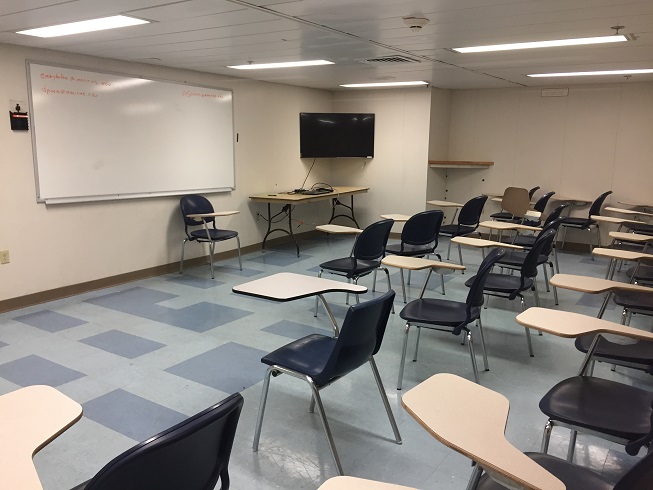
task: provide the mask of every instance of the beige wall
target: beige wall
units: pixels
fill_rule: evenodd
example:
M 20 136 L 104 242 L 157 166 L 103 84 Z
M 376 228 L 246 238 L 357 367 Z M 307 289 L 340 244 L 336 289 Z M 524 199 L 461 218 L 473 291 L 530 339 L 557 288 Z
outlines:
M 485 192 L 501 193 L 506 186 L 541 187 L 541 192 L 552 190 L 559 194 L 592 200 L 607 189 L 615 191 L 608 201 L 614 204 L 625 198 L 652 203 L 651 184 L 653 174 L 653 83 L 624 83 L 575 86 L 570 88 L 568 97 L 541 97 L 541 90 L 532 88 L 488 90 L 454 91 L 452 97 L 449 155 L 450 160 L 491 160 L 496 164 L 488 170 L 448 170 L 447 185 L 450 199 L 464 202 L 469 197 Z M 569 240 L 583 242 L 587 238 L 570 233 Z M 488 203 L 486 213 L 497 211 L 497 205 Z M 586 207 L 573 213 L 581 216 L 588 211 Z
M 426 88 L 412 89 L 355 91 L 342 91 L 333 93 L 333 109 L 337 112 L 364 112 L 375 113 L 375 158 L 368 161 L 361 159 L 338 159 L 332 161 L 334 184 L 370 186 L 370 192 L 358 199 L 357 216 L 362 227 L 380 219 L 378 214 L 389 213 L 411 214 L 425 210 L 431 89 Z M 400 231 L 400 226 L 396 225 L 394 231 Z
M 0 300 L 7 299 L 170 263 L 178 260 L 183 232 L 178 207 L 178 197 L 173 197 L 49 206 L 36 202 L 30 133 L 12 132 L 7 123 L 0 125 L 1 168 L 0 189 L 0 250 L 10 250 L 11 264 L 0 266 Z M 235 127 L 240 136 L 236 149 L 236 191 L 208 196 L 217 209 L 240 209 L 240 214 L 220 221 L 224 226 L 239 229 L 243 246 L 260 242 L 265 231 L 264 221 L 256 218 L 256 211 L 264 212 L 264 205 L 249 203 L 248 196 L 253 193 L 293 188 L 301 184 L 311 162 L 299 159 L 299 111 L 327 112 L 331 110 L 331 94 L 326 91 L 244 80 L 166 68 L 0 44 L 0 98 L 8 109 L 10 100 L 27 100 L 26 59 L 47 63 L 72 65 L 94 70 L 100 70 L 234 89 Z M 301 217 L 310 222 L 324 221 L 329 215 L 328 206 L 311 205 L 301 206 Z M 317 166 L 312 177 L 330 181 L 330 168 Z M 187 248 L 187 257 L 200 256 L 201 248 L 195 245 Z M 234 248 L 235 244 L 227 242 L 218 249 Z

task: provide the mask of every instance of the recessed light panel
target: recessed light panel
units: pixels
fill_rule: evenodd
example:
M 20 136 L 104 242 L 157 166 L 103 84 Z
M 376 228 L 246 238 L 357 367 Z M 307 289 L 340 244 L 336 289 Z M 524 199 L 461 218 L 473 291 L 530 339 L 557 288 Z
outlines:
M 273 63 L 251 64 L 228 66 L 228 68 L 247 70 L 262 69 L 285 68 L 299 67 L 334 64 L 333 62 L 325 60 L 306 60 L 308 61 L 285 62 Z
M 632 69 L 630 70 L 619 70 L 599 71 L 577 72 L 550 73 L 532 74 L 526 75 L 529 77 L 562 77 L 585 76 L 617 75 L 625 75 L 642 74 L 653 73 L 653 69 Z
M 340 85 L 341 87 L 352 88 L 375 88 L 392 87 L 415 86 L 428 85 L 428 82 L 424 81 L 409 81 L 405 82 L 388 82 L 366 83 L 348 84 L 344 84 Z
M 471 47 L 453 48 L 454 51 L 461 53 L 473 53 L 501 51 L 541 48 L 567 46 L 623 42 L 627 41 L 626 37 L 622 35 L 611 35 L 609 36 L 583 38 L 528 42 Z
M 149 23 L 149 21 L 131 17 L 119 15 L 63 24 L 20 31 L 16 33 L 44 38 L 55 37 L 117 28 L 143 24 Z

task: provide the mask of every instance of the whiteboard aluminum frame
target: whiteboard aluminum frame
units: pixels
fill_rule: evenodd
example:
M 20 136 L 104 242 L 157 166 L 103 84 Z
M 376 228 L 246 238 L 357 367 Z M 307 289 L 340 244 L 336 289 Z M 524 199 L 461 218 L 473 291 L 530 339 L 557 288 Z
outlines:
M 31 59 L 25 59 L 27 83 L 29 114 L 32 115 L 31 120 L 30 136 L 31 140 L 34 172 L 36 199 L 36 203 L 53 204 L 63 204 L 104 201 L 174 196 L 196 193 L 208 193 L 231 192 L 236 189 L 236 147 L 235 108 L 234 89 L 218 87 L 201 84 L 194 84 L 172 80 L 149 77 L 121 72 L 103 70 L 75 65 L 59 64 Z M 108 194 L 100 196 L 74 196 L 62 198 L 41 198 L 38 168 L 38 159 L 36 143 L 36 121 L 32 97 L 31 73 L 30 69 L 32 64 L 44 65 L 54 68 L 88 71 L 101 74 L 131 78 L 138 78 L 157 82 L 175 84 L 187 87 L 226 91 L 231 93 L 232 114 L 231 115 L 233 146 L 232 162 L 234 181 L 233 187 L 223 187 L 174 191 L 141 192 L 137 193 L 113 194 Z

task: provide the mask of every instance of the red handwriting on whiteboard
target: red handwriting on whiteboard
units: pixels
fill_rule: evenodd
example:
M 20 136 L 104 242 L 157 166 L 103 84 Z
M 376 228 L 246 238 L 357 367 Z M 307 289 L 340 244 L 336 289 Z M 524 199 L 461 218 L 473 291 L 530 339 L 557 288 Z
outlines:
M 182 96 L 185 97 L 192 97 L 211 98 L 218 99 L 225 98 L 223 97 L 225 96 L 206 92 L 200 92 L 189 90 L 183 90 L 182 92 Z
M 66 75 L 59 73 L 43 73 L 43 71 L 40 75 L 41 80 L 42 79 L 61 80 L 66 80 L 70 79 Z
M 86 78 L 81 77 L 71 76 L 69 80 L 82 83 L 89 83 L 95 85 L 107 86 L 111 86 L 111 82 Z
M 42 87 L 41 91 L 49 95 L 67 95 L 72 96 L 91 97 L 96 98 L 98 95 L 92 92 L 80 91 L 71 90 L 65 89 L 51 89 L 46 87 Z

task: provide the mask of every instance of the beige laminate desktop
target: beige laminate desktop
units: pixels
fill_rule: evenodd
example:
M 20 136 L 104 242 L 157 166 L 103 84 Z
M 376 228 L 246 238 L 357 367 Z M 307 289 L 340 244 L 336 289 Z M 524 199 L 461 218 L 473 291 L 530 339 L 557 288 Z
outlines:
M 423 294 L 433 271 L 442 275 L 446 271 L 463 271 L 467 268 L 461 265 L 442 262 L 424 258 L 416 257 L 393 255 L 388 255 L 382 259 L 381 263 L 386 266 L 395 267 L 400 269 L 400 273 L 404 303 L 407 301 L 404 278 L 403 271 L 404 269 L 408 271 L 430 269 L 425 279 L 420 296 Z M 444 279 L 442 281 L 443 295 L 444 293 Z
M 451 242 L 461 245 L 484 249 L 485 248 L 500 247 L 508 249 L 517 250 L 523 250 L 523 247 L 516 245 L 489 240 L 471 237 L 463 236 L 452 237 Z
M 52 387 L 39 385 L 26 387 L 0 396 L 0 489 L 41 490 L 42 486 L 32 460 L 35 454 L 81 418 L 83 407 Z
M 474 461 L 494 479 L 512 484 L 514 488 L 522 488 L 532 490 L 564 490 L 565 486 L 562 482 L 512 445 L 505 438 L 505 431 L 509 409 L 509 401 L 505 396 L 467 380 L 451 374 L 441 373 L 433 376 L 402 395 L 402 405 L 415 420 L 440 442 Z
M 456 208 L 452 217 L 451 223 L 454 223 L 455 219 L 460 208 L 461 208 L 465 205 L 459 203 L 450 201 L 434 200 L 428 200 L 427 204 L 443 208 Z
M 381 482 L 346 476 L 339 476 L 337 477 L 331 478 L 321 485 L 318 490 L 418 490 L 413 488 L 389 483 Z

